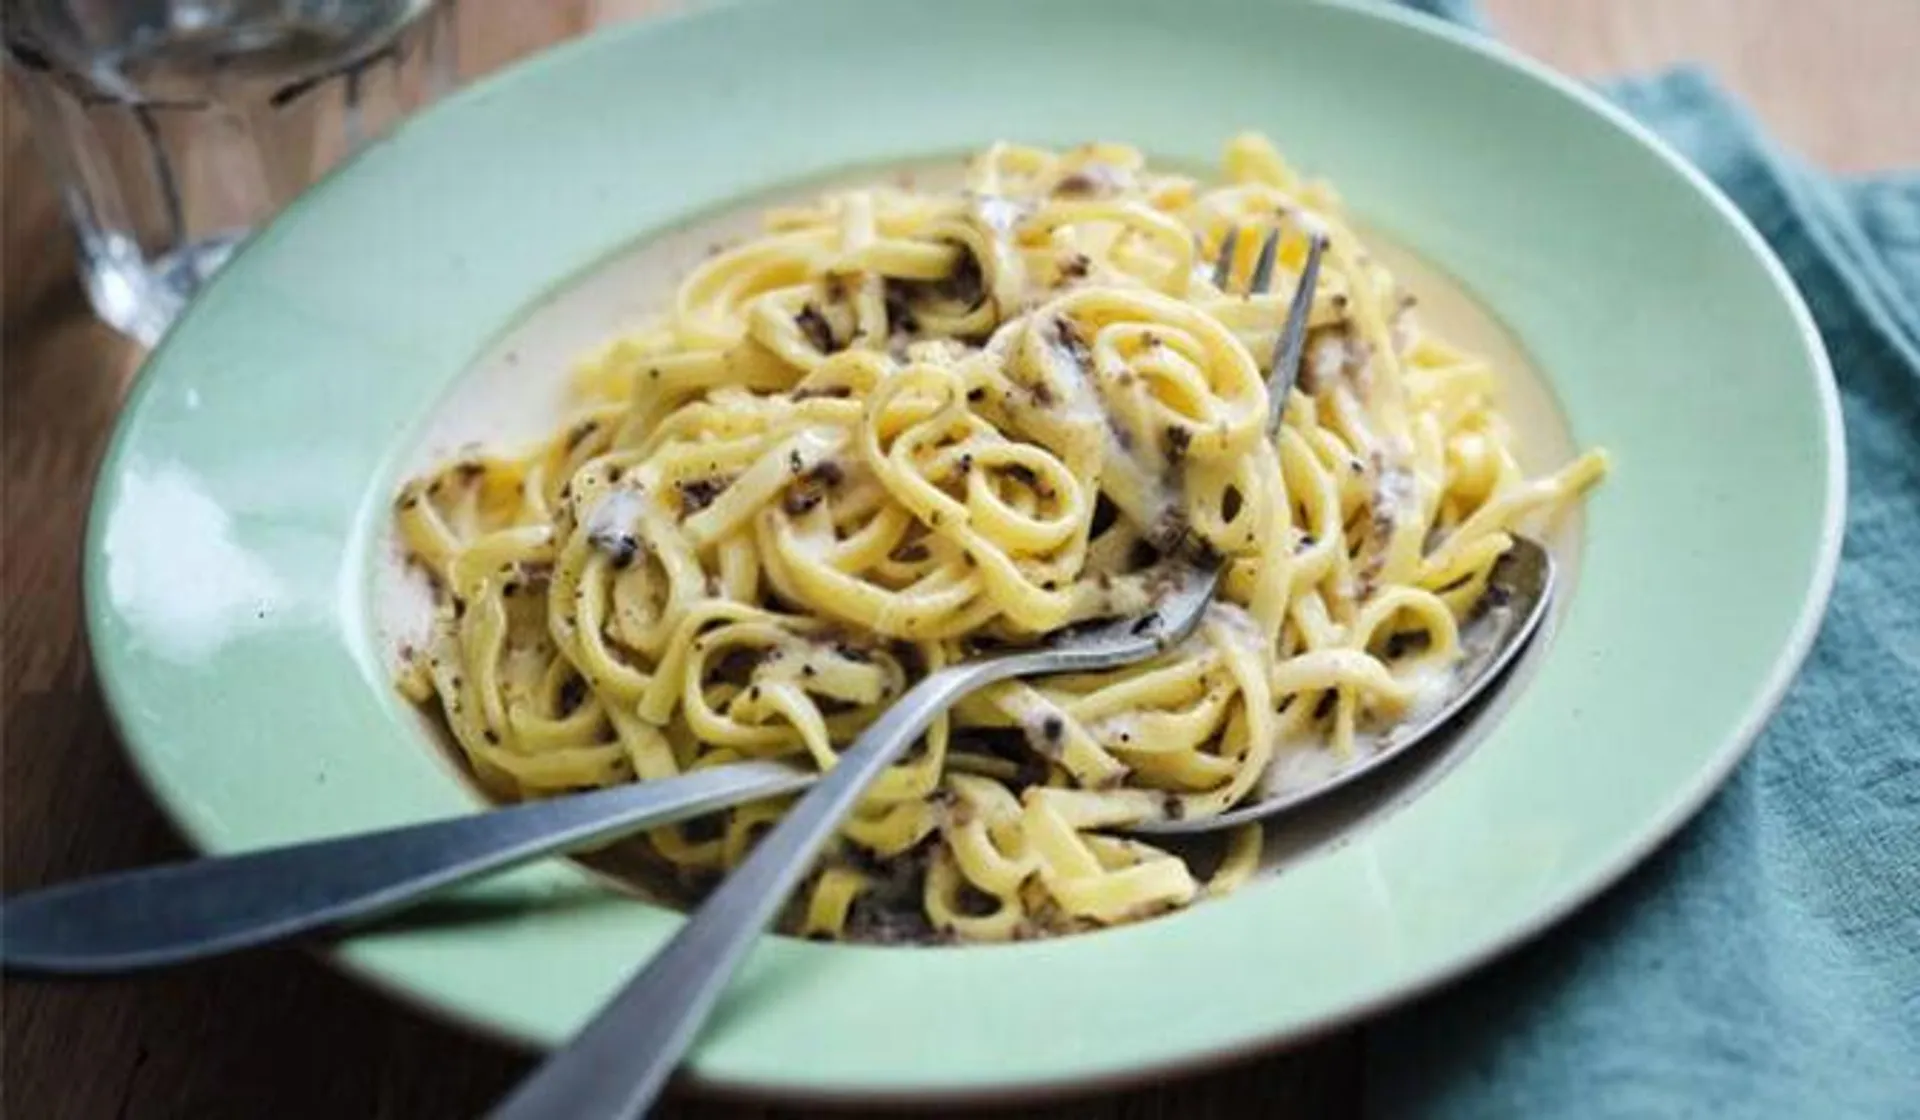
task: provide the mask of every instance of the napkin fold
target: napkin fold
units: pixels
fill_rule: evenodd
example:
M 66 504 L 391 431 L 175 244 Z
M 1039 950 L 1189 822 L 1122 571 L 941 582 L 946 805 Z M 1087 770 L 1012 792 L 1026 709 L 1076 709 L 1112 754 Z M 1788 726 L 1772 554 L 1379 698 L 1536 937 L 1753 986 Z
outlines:
M 1821 174 L 1773 144 L 1740 105 L 1699 69 L 1685 68 L 1604 86 L 1602 91 L 1695 163 L 1737 204 L 1787 266 L 1816 318 L 1839 380 L 1848 445 L 1849 504 L 1842 562 L 1825 624 L 1797 683 L 1734 777 L 1690 825 L 1625 881 L 1535 943 L 1483 972 L 1368 1029 L 1366 1113 L 1380 1117 L 1920 1117 L 1920 173 L 1845 180 Z M 1484 29 L 1471 4 L 1458 0 L 1408 0 L 1410 6 Z

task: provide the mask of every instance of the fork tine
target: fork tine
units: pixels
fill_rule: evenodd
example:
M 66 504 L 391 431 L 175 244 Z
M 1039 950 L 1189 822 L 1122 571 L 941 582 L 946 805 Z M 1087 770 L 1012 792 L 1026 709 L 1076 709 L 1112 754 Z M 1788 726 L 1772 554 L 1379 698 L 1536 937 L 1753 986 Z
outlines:
M 1238 241 L 1238 227 L 1229 227 L 1223 239 L 1217 255 L 1212 278 L 1215 286 L 1223 291 L 1227 289 L 1228 282 L 1231 278 L 1232 266 Z
M 1261 246 L 1249 287 L 1250 293 L 1256 295 L 1265 294 L 1271 283 L 1280 237 L 1279 229 L 1270 230 Z
M 1269 379 L 1270 429 L 1278 429 L 1302 360 L 1305 338 L 1326 239 L 1320 235 L 1314 235 L 1311 239 L 1284 327 L 1276 343 Z

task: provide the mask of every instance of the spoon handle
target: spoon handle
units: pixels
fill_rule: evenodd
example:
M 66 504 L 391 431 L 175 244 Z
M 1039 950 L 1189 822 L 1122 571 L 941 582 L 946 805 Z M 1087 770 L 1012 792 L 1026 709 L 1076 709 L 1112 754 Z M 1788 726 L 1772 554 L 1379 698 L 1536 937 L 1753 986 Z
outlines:
M 0 963 L 9 971 L 73 975 L 109 974 L 166 966 L 260 945 L 387 912 L 458 883 L 542 857 L 755 799 L 796 791 L 815 780 L 812 773 L 773 763 L 748 763 L 373 833 L 117 873 L 31 892 L 0 902 Z
M 815 856 L 880 772 L 899 758 L 940 712 L 971 689 L 1018 672 L 1019 657 L 949 667 L 924 677 L 856 740 L 835 765 L 788 813 L 647 965 L 565 1048 L 555 1053 L 491 1114 L 493 1120 L 544 1120 L 563 1116 L 579 1120 L 613 1120 L 641 1115 L 655 1100 L 743 958 L 812 865 Z

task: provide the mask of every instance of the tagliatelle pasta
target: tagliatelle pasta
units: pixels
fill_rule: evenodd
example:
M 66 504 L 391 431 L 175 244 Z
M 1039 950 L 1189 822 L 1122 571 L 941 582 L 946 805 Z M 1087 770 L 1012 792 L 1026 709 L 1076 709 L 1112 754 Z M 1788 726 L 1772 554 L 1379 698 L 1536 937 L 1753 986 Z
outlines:
M 1244 135 L 1229 144 L 1220 186 L 1150 170 L 1134 149 L 1101 143 L 1057 153 L 1001 143 L 981 154 L 953 192 L 878 185 L 767 213 L 764 234 L 715 255 L 687 277 L 656 325 L 612 344 L 580 368 L 581 415 L 533 452 L 468 455 L 406 485 L 397 503 L 399 540 L 437 589 L 433 636 L 409 656 L 400 687 L 440 713 L 479 780 L 502 796 L 525 797 L 681 773 L 744 758 L 786 758 L 822 768 L 920 674 L 980 649 L 1150 607 L 1155 562 L 1180 540 L 1226 559 L 1224 592 L 1195 637 L 1164 658 L 1110 672 L 999 684 L 964 700 L 874 786 L 792 908 L 793 931 L 825 937 L 927 936 L 996 941 L 1137 920 L 1238 886 L 1258 863 L 1259 830 L 1237 830 L 1208 874 L 1119 830 L 1145 819 L 1215 815 L 1274 786 L 1333 773 L 1440 691 L 1461 655 L 1459 634 L 1516 527 L 1560 513 L 1606 471 L 1597 451 L 1540 480 L 1523 476 L 1486 364 L 1422 330 L 1411 299 L 1350 230 L 1330 189 L 1298 178 L 1264 139 Z M 660 865 L 695 889 L 736 862 L 783 807 L 772 801 L 646 835 Z M 1329 238 L 1304 365 L 1277 438 L 1267 435 L 1267 365 L 1310 235 Z M 1273 291 L 1242 295 L 1254 252 L 1269 229 L 1282 233 Z M 1212 258 L 1232 229 L 1240 249 L 1227 291 L 1211 282 Z

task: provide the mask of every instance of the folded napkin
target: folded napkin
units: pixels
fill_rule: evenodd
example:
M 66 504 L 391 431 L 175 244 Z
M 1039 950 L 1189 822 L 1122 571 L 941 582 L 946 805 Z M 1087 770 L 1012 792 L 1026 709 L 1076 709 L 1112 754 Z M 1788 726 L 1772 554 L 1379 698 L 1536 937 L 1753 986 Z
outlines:
M 1848 443 L 1849 505 L 1842 565 L 1825 624 L 1803 672 L 1747 760 L 1694 822 L 1619 886 L 1528 948 L 1467 981 L 1372 1027 L 1367 1038 L 1367 1113 L 1379 1117 L 1920 1117 L 1920 173 L 1838 181 L 1775 148 L 1743 110 L 1700 71 L 1685 69 L 1604 87 L 1609 96 L 1693 161 L 1742 209 L 1789 269 L 1817 319 L 1839 380 Z M 1412 6 L 1474 24 L 1469 3 L 1429 0 Z

